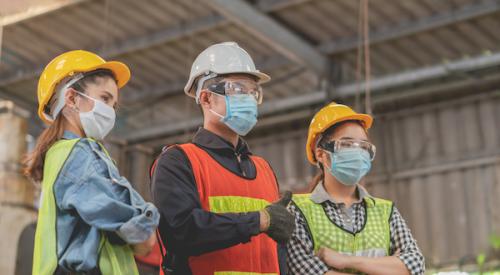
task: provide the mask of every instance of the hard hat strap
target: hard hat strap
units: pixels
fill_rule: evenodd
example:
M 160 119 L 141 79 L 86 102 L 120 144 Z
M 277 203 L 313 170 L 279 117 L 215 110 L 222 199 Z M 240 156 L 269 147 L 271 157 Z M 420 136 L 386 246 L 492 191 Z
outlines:
M 200 77 L 197 81 L 196 86 L 196 90 L 195 95 L 196 103 L 199 104 L 199 99 L 200 93 L 204 83 L 205 82 L 210 79 L 214 78 L 218 76 L 219 75 L 213 72 L 209 72 L 205 73 L 205 76 Z
M 80 80 L 84 77 L 84 73 L 79 73 L 73 76 L 61 87 L 57 87 L 57 91 L 55 95 L 56 99 L 55 103 L 56 105 L 52 114 L 45 112 L 44 113 L 47 119 L 54 121 L 57 117 L 63 108 L 65 104 L 65 93 L 67 89 Z

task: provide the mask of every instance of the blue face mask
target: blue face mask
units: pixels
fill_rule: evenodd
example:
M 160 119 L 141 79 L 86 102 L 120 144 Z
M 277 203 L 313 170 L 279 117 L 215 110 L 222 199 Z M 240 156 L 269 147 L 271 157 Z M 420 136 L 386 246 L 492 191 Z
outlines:
M 257 117 L 258 113 L 257 108 L 257 102 L 254 96 L 241 94 L 239 95 L 225 95 L 226 110 L 226 114 L 227 115 L 223 116 L 210 109 L 210 111 L 220 117 L 222 117 L 220 121 L 227 125 L 231 129 L 236 133 L 241 136 L 245 136 L 254 127 L 257 122 Z
M 343 149 L 337 152 L 332 153 L 327 151 L 329 153 L 331 160 L 331 165 L 328 169 L 333 176 L 338 180 L 345 185 L 350 186 L 357 184 L 371 169 L 371 161 L 369 153 L 365 150 L 360 148 L 350 148 L 348 149 Z

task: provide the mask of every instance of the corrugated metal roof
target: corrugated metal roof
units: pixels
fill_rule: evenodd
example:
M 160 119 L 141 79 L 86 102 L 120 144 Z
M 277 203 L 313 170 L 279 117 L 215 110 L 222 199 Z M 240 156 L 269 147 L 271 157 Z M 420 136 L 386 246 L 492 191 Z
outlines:
M 182 88 L 188 76 L 191 64 L 198 53 L 211 44 L 224 41 L 236 41 L 253 56 L 259 68 L 272 76 L 273 80 L 265 88 L 265 100 L 279 100 L 320 90 L 320 80 L 326 77 L 318 75 L 306 65 L 289 58 L 265 40 L 223 16 L 206 1 L 156 0 L 139 1 L 127 0 L 88 0 L 6 26 L 3 31 L 2 53 L 0 67 L 0 89 L 35 106 L 36 102 L 35 91 L 37 76 L 45 64 L 58 54 L 71 49 L 85 49 L 99 52 L 107 58 L 123 61 L 129 65 L 133 74 L 131 82 L 122 92 L 123 130 L 132 129 L 195 118 L 199 113 L 190 100 L 182 95 Z M 445 1 L 417 0 L 406 1 L 390 0 L 371 0 L 369 18 L 370 36 L 373 40 L 370 50 L 373 77 L 384 76 L 454 60 L 500 51 L 500 3 L 490 0 L 461 0 Z M 341 68 L 338 76 L 331 79 L 334 86 L 356 81 L 359 2 L 350 0 L 284 0 L 262 1 L 247 2 L 310 45 L 326 58 L 333 67 Z

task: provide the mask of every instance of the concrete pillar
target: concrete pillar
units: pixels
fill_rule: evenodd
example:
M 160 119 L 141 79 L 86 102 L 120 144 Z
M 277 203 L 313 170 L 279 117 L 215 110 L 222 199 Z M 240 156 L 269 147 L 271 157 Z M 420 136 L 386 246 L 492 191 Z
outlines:
M 19 238 L 24 228 L 35 221 L 36 217 L 36 211 L 34 207 L 36 187 L 21 174 L 21 160 L 26 151 L 27 119 L 30 116 L 28 112 L 16 106 L 11 101 L 0 101 L 0 245 L 2 252 L 0 259 L 0 274 L 10 275 L 14 274 L 16 266 L 16 260 Z M 26 261 L 30 263 L 30 259 Z
M 127 163 L 127 167 L 125 175 L 132 185 L 142 196 L 146 201 L 151 201 L 149 169 L 154 157 L 153 156 L 153 150 L 145 146 L 139 145 L 134 145 L 126 148 Z

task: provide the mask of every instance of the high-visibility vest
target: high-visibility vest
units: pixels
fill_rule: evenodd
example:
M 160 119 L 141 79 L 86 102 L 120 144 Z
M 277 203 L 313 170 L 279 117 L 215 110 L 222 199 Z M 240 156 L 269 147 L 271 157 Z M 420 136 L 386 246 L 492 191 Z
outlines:
M 35 236 L 35 241 L 33 261 L 33 275 L 53 275 L 58 266 L 57 241 L 56 218 L 57 207 L 54 195 L 54 184 L 60 172 L 74 147 L 80 139 L 58 140 L 48 151 L 45 158 L 43 175 L 41 199 Z M 103 275 L 139 275 L 138 270 L 133 255 L 133 251 L 129 245 L 114 245 L 110 243 L 103 232 L 100 240 L 98 264 L 100 271 Z
M 207 152 L 193 144 L 183 144 L 178 146 L 183 150 L 190 161 L 201 203 L 203 209 L 215 213 L 241 213 L 261 210 L 267 205 L 279 198 L 278 188 L 275 176 L 269 164 L 260 157 L 250 156 L 256 168 L 256 177 L 252 179 L 247 179 L 239 176 L 224 167 L 211 157 Z M 279 268 L 276 242 L 265 234 L 260 234 L 251 238 L 250 242 L 211 252 L 189 258 L 189 265 L 193 274 L 200 275 L 238 275 L 279 274 Z
M 393 208 L 393 202 L 377 198 L 365 198 L 366 210 L 365 223 L 360 232 L 354 233 L 348 231 L 335 224 L 327 215 L 322 205 L 314 202 L 310 199 L 311 194 L 299 194 L 293 196 L 293 201 L 305 218 L 313 240 L 315 253 L 319 251 L 320 247 L 326 247 L 343 254 L 359 256 L 376 257 L 381 257 L 389 255 L 390 245 L 390 219 Z

